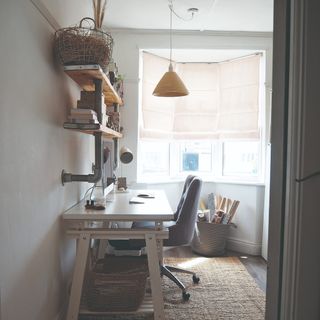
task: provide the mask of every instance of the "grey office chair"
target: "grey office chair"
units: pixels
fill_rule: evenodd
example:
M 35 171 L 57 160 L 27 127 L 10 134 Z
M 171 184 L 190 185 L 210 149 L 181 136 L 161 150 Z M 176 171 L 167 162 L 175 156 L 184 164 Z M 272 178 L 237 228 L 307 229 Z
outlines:
M 193 175 L 188 175 L 185 180 L 184 185 L 180 199 L 179 203 L 178 204 L 177 208 L 174 214 L 174 221 L 178 221 L 177 220 L 179 216 L 182 204 L 184 200 L 184 195 L 190 184 L 195 176 Z
M 201 179 L 197 177 L 190 177 L 183 193 L 176 212 L 177 217 L 177 221 L 167 222 L 163 225 L 169 229 L 169 238 L 164 240 L 163 245 L 171 247 L 174 246 L 179 246 L 188 245 L 191 241 L 193 237 L 195 226 L 200 195 L 202 183 Z M 172 272 L 192 274 L 193 283 L 198 283 L 200 279 L 194 272 L 166 265 L 161 265 L 161 274 L 167 277 L 178 285 L 182 292 L 183 300 L 189 300 L 190 294 L 186 292 L 186 287 Z M 141 222 L 134 222 L 132 228 L 154 228 L 154 222 Z M 129 240 L 129 248 L 136 249 L 145 246 L 144 240 Z

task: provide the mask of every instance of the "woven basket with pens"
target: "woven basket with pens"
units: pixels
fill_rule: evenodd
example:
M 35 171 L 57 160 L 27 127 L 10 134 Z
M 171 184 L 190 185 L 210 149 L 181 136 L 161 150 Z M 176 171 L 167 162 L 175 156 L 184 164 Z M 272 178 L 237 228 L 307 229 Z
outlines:
M 113 43 L 113 39 L 110 34 L 96 27 L 96 21 L 87 17 L 81 20 L 78 27 L 71 27 L 59 29 L 55 32 L 54 43 L 55 51 L 58 58 L 63 65 L 74 65 L 95 64 L 99 64 L 104 70 L 107 66 L 112 58 Z M 93 23 L 93 27 L 84 27 L 83 25 L 85 21 Z
M 146 282 L 148 275 L 148 266 L 146 257 L 131 257 L 123 256 L 119 257 L 113 256 L 108 256 L 104 259 L 98 260 L 93 270 L 88 272 L 87 291 L 87 301 L 88 309 L 92 311 L 134 311 L 138 309 L 144 298 Z

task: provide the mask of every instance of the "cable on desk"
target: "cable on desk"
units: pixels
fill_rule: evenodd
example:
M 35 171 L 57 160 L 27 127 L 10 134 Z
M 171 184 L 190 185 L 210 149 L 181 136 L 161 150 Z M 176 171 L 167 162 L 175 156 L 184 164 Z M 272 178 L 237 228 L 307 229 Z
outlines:
M 320 175 L 320 171 L 317 171 L 313 173 L 302 178 L 298 179 L 296 177 L 295 181 L 299 183 L 302 182 L 306 181 L 318 175 Z
M 67 211 L 71 209 L 81 203 L 85 198 L 88 192 L 96 186 L 91 186 L 93 187 L 88 188 L 85 193 L 83 197 L 77 202 L 73 205 L 64 211 Z
M 92 196 L 95 188 L 96 187 L 96 183 L 95 182 L 92 188 L 91 195 L 90 193 L 90 198 L 88 199 L 92 200 Z

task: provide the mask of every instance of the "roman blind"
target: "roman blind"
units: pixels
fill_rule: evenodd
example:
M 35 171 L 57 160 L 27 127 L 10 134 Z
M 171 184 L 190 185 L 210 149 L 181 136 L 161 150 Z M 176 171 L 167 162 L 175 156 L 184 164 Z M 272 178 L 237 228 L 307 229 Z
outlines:
M 150 138 L 172 138 L 175 107 L 175 101 L 171 98 L 160 98 L 152 95 L 153 91 L 160 79 L 167 70 L 169 61 L 166 59 L 160 58 L 154 55 L 143 53 L 143 67 L 142 90 L 142 126 L 140 130 L 141 137 Z
M 168 66 L 168 60 L 143 52 L 142 112 L 142 122 L 140 128 L 140 138 L 145 139 L 226 139 L 259 139 L 260 135 L 259 120 L 259 110 L 260 54 L 220 63 L 177 63 L 175 68 L 190 92 L 189 96 L 174 98 L 154 97 L 152 93 L 158 81 L 167 70 Z

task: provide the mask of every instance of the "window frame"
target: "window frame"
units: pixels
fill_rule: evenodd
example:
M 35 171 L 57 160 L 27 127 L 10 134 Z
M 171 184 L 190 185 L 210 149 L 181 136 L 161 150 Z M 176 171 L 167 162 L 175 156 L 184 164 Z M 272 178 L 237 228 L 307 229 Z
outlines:
M 168 183 L 178 181 L 183 181 L 187 175 L 192 174 L 198 175 L 205 181 L 228 183 L 264 184 L 264 151 L 263 142 L 260 138 L 259 142 L 258 157 L 258 161 L 257 175 L 252 176 L 248 175 L 235 176 L 231 175 L 223 175 L 224 156 L 223 149 L 225 141 L 221 140 L 210 140 L 211 148 L 211 171 L 207 173 L 199 171 L 181 171 L 180 167 L 182 159 L 181 144 L 186 142 L 180 141 L 165 141 L 161 140 L 162 143 L 168 143 L 169 151 L 168 167 L 169 165 L 168 175 L 157 175 L 156 173 L 150 174 L 143 174 L 142 165 L 142 156 L 141 152 L 142 150 L 141 146 L 139 147 L 138 158 L 138 170 L 137 181 L 143 183 Z M 154 144 L 161 141 L 158 140 L 139 140 L 139 145 L 145 141 L 153 141 Z M 236 140 L 239 142 L 249 140 Z M 202 142 L 201 140 L 196 142 Z

